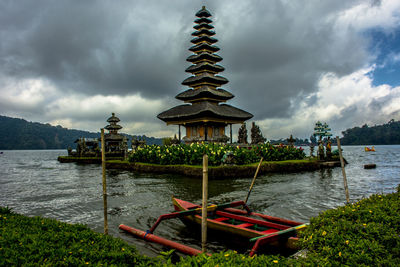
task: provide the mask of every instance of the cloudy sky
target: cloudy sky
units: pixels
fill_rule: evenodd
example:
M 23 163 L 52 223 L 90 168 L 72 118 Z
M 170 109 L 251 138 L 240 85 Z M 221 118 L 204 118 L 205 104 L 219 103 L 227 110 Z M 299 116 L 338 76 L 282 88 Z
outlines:
M 228 0 L 198 1 L 174 0 L 97 1 L 1 0 L 0 5 L 0 114 L 69 128 L 96 131 L 107 125 L 105 121 L 113 111 L 119 116 L 125 133 L 158 137 L 171 136 L 177 132 L 177 126 L 168 126 L 156 118 L 156 114 L 182 103 L 173 97 L 187 88 L 180 83 L 190 75 L 184 71 L 190 64 L 185 59 L 191 54 L 188 50 L 196 12 L 204 5 L 212 13 L 220 55 L 224 59 L 221 64 L 226 70 L 222 73 L 230 82 L 223 87 L 235 95 L 228 103 L 255 115 L 248 125 L 255 121 L 269 140 L 292 135 L 303 139 L 309 137 L 317 120 L 329 123 L 335 136 L 348 128 L 365 124 L 372 125 L 386 123 L 391 119 L 400 120 L 400 0 L 342 0 L 307 0 L 289 1 L 285 0 L 253 1 Z

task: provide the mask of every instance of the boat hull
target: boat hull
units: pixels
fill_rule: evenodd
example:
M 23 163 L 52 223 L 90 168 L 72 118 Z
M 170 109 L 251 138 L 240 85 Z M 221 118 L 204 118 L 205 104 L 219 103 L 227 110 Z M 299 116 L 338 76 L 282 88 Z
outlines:
M 297 240 L 298 242 L 297 234 L 298 230 L 291 231 L 281 234 L 279 233 L 300 225 L 303 223 L 291 221 L 294 225 L 290 225 L 263 220 L 258 219 L 251 217 L 235 214 L 230 212 L 215 210 L 207 220 L 207 228 L 220 233 L 224 233 L 237 238 L 241 238 L 248 241 L 253 238 L 269 235 L 268 242 L 269 245 L 277 246 L 281 247 L 282 246 L 292 249 L 298 249 Z M 174 207 L 176 211 L 183 211 L 201 207 L 189 202 L 173 198 Z M 201 215 L 194 215 L 186 216 L 181 218 L 184 223 L 191 225 L 201 225 L 202 219 Z M 230 210 L 229 208 L 225 210 Z

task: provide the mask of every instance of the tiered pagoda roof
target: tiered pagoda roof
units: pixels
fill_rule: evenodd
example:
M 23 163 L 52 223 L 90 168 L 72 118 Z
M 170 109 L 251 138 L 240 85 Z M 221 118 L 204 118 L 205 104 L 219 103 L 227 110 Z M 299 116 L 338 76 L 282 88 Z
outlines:
M 105 128 L 106 129 L 111 133 L 109 134 L 117 134 L 118 130 L 122 129 L 123 127 L 117 124 L 120 120 L 119 118 L 115 116 L 115 112 L 114 114 L 113 112 L 111 117 L 107 119 L 107 122 L 109 122 L 109 126 L 108 124 Z
M 245 111 L 226 104 L 218 104 L 224 102 L 234 97 L 231 93 L 219 87 L 229 82 L 226 78 L 217 74 L 224 71 L 224 67 L 215 63 L 222 61 L 222 57 L 214 53 L 221 49 L 214 44 L 219 40 L 213 37 L 215 33 L 211 18 L 211 13 L 204 7 L 196 13 L 197 18 L 195 21 L 194 31 L 191 35 L 195 37 L 190 41 L 195 44 L 188 49 L 194 53 L 186 59 L 193 64 L 185 70 L 193 75 L 183 80 L 182 84 L 191 88 L 177 95 L 176 98 L 190 104 L 179 105 L 161 113 L 157 117 L 169 124 L 181 124 L 192 123 L 201 121 L 206 122 L 215 122 L 227 124 L 241 123 L 253 117 L 253 115 Z

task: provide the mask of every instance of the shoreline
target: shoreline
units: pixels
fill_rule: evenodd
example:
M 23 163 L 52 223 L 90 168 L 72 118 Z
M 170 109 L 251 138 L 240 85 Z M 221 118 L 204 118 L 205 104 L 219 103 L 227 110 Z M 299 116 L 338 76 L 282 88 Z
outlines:
M 202 166 L 182 165 L 164 165 L 144 163 L 126 161 L 120 158 L 113 158 L 106 161 L 106 169 L 114 169 L 127 170 L 135 172 L 163 174 L 173 174 L 182 175 L 195 178 L 202 178 Z M 330 161 L 319 161 L 315 159 L 306 159 L 302 160 L 270 161 L 261 163 L 259 173 L 260 175 L 268 173 L 290 173 L 312 171 L 328 168 L 340 167 L 340 161 L 336 160 Z M 241 177 L 253 177 L 257 167 L 258 163 L 254 163 L 249 165 L 237 165 L 215 166 L 209 166 L 208 175 L 210 179 L 238 178 Z M 58 161 L 62 163 L 69 163 L 74 162 L 80 164 L 101 164 L 101 158 L 93 157 L 82 158 L 65 156 L 58 157 Z

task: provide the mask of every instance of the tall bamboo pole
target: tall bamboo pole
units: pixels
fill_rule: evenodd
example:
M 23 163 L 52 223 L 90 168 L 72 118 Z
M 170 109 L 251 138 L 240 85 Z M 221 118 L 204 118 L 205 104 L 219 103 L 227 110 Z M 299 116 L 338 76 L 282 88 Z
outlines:
M 104 130 L 102 127 L 101 132 L 101 141 L 102 161 L 102 176 L 103 194 L 103 198 L 104 218 L 104 234 L 108 235 L 108 228 L 107 209 L 107 200 L 106 181 L 106 168 L 105 147 L 104 134 Z
M 253 179 L 250 187 L 249 191 L 245 200 L 245 204 L 247 204 L 247 202 L 253 187 L 257 176 L 262 162 L 263 161 L 263 157 L 262 156 L 258 165 Z
M 202 195 L 203 199 L 202 200 L 202 228 L 201 226 L 202 232 L 202 253 L 206 253 L 207 232 L 207 208 L 208 202 L 207 204 L 208 194 L 208 157 L 205 153 L 205 155 L 203 155 L 203 178 Z
M 343 174 L 344 186 L 345 190 L 346 198 L 347 203 L 349 203 L 349 193 L 348 188 L 347 179 L 344 166 L 345 167 L 343 158 L 342 153 L 340 142 L 339 136 L 336 137 L 338 147 L 340 160 L 341 164 L 342 174 Z

